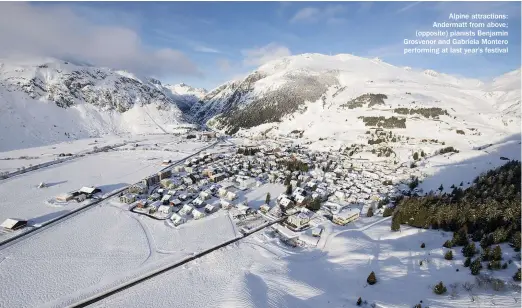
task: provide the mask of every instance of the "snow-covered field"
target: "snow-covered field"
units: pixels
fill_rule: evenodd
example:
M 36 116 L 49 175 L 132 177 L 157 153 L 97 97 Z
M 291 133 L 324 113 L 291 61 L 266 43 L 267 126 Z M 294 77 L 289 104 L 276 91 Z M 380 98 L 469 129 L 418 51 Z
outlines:
M 83 186 L 93 185 L 101 188 L 103 193 L 107 193 L 138 181 L 162 168 L 161 164 L 164 159 L 179 160 L 189 155 L 209 144 L 194 142 L 175 144 L 167 144 L 165 139 L 162 143 L 172 151 L 154 150 L 144 150 L 140 148 L 133 151 L 122 149 L 110 152 L 94 154 L 11 178 L 0 182 L 0 221 L 12 217 L 28 219 L 34 224 L 39 224 L 61 215 L 80 206 L 73 201 L 61 206 L 47 202 L 60 194 L 79 189 Z M 162 137 L 159 141 L 150 137 L 147 142 L 156 144 L 166 137 Z M 45 188 L 37 188 L 41 181 L 49 186 Z M 142 148 L 147 147 L 147 143 L 142 139 Z M 33 152 L 30 148 L 27 152 Z
M 4 282 L 0 288 L 0 307 L 62 307 L 93 295 L 168 264 L 172 264 L 196 253 L 232 239 L 238 235 L 226 211 L 221 211 L 198 221 L 191 221 L 177 228 L 166 226 L 164 221 L 158 221 L 122 210 L 106 203 L 33 236 L 23 242 L 0 251 L 0 278 Z
M 422 300 L 423 306 L 436 307 L 519 307 L 520 294 L 510 289 L 497 292 L 476 287 L 471 293 L 462 288 L 464 281 L 474 282 L 475 278 L 462 266 L 463 258 L 458 249 L 454 249 L 455 258 L 451 261 L 444 260 L 442 244 L 450 235 L 440 232 L 403 227 L 401 232 L 390 232 L 390 219 L 361 228 L 341 231 L 342 227 L 335 227 L 326 245 L 321 249 L 289 248 L 267 233 L 262 232 L 162 275 L 106 299 L 95 306 L 100 307 L 273 307 L 354 307 L 358 297 L 380 307 L 411 307 Z M 515 272 L 519 264 L 516 260 L 506 269 L 495 272 L 494 276 L 505 276 L 506 280 Z M 445 295 L 434 295 L 432 287 L 442 280 L 449 290 Z M 378 282 L 372 286 L 367 285 L 366 279 L 371 271 L 375 271 Z M 514 255 L 512 249 L 503 244 L 505 262 Z M 419 248 L 423 241 L 426 245 L 425 249 Z M 455 290 L 449 286 L 457 282 Z M 194 286 L 203 292 L 194 292 Z M 421 259 L 425 265 L 419 266 Z

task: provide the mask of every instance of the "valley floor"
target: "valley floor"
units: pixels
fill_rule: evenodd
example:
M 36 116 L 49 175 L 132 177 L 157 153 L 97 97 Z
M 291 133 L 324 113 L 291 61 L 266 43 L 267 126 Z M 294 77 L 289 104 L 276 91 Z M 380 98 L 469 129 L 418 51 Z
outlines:
M 189 142 L 169 136 L 158 135 L 142 138 L 138 141 L 130 142 L 114 151 L 97 153 L 89 155 L 0 181 L 0 220 L 2 221 L 8 218 L 16 218 L 29 220 L 29 225 L 37 226 L 62 215 L 81 206 L 75 200 L 63 204 L 55 202 L 55 198 L 61 194 L 80 189 L 84 186 L 97 186 L 105 194 L 137 182 L 163 168 L 162 161 L 168 159 L 175 161 L 188 156 L 211 143 Z M 25 149 L 25 155 L 33 155 L 45 152 L 43 148 Z M 93 144 L 82 140 L 78 146 L 79 149 L 92 148 Z M 57 145 L 58 151 L 72 150 L 70 144 Z M 11 234 L 0 234 L 0 240 L 3 240 Z M 98 139 L 97 143 L 102 145 L 110 142 Z M 39 183 L 45 183 L 47 187 L 43 188 L 38 188 Z M 138 148 L 133 148 L 136 143 L 140 144 Z M 3 165 L 4 161 L 0 161 L 0 169 Z

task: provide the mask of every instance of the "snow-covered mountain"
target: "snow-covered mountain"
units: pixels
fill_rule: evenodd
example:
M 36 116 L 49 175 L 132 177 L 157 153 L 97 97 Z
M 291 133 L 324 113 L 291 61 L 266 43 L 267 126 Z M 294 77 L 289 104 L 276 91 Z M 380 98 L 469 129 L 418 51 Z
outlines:
M 406 67 L 397 67 L 376 59 L 369 59 L 346 54 L 331 56 L 316 54 L 304 54 L 284 58 L 267 63 L 242 80 L 227 83 L 210 92 L 198 103 L 193 106 L 190 112 L 196 120 L 206 122 L 210 126 L 232 133 L 273 136 L 286 135 L 292 132 L 302 132 L 303 138 L 314 141 L 320 139 L 341 140 L 340 144 L 359 139 L 368 139 L 364 135 L 371 128 L 389 128 L 406 137 L 430 138 L 450 141 L 456 139 L 470 144 L 480 143 L 485 139 L 504 136 L 520 132 L 520 70 L 506 74 L 488 83 L 477 80 L 460 78 L 430 70 L 419 71 Z
M 0 60 L 0 150 L 14 149 L 40 145 L 73 139 L 111 134 L 130 133 L 150 133 L 168 131 L 180 124 L 186 123 L 182 111 L 177 107 L 178 102 L 151 79 L 140 78 L 130 73 L 54 59 L 40 59 L 21 60 L 6 59 Z
M 183 111 L 189 111 L 193 105 L 202 99 L 206 94 L 208 90 L 201 88 L 195 88 L 188 85 L 184 83 L 172 85 L 168 84 L 163 86 L 163 91 L 171 96 L 177 103 L 179 108 Z

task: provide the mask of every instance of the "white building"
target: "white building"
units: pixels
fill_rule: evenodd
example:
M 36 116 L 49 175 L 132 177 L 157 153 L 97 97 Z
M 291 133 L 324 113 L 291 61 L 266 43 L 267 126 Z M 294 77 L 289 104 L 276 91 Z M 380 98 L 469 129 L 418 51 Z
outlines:
M 197 219 L 201 219 L 201 218 L 205 217 L 205 214 L 201 212 L 196 209 L 194 209 L 191 214 L 192 214 L 193 218 L 197 220 Z
M 300 229 L 308 225 L 310 221 L 310 215 L 303 211 L 288 217 L 287 222 L 292 225 L 298 229 Z
M 346 209 L 339 213 L 333 215 L 333 222 L 340 225 L 345 225 L 349 223 L 358 219 L 360 215 L 360 210 L 357 208 L 348 208 L 350 209 Z
M 172 211 L 172 207 L 168 205 L 161 205 L 160 207 L 159 205 L 158 212 L 166 215 L 167 215 L 171 213 Z
M 222 209 L 230 209 L 232 206 L 233 205 L 229 202 L 225 200 L 220 200 L 220 205 Z
M 171 217 L 170 218 L 174 225 L 177 226 L 178 226 L 186 222 L 186 219 L 182 217 L 176 213 L 173 213 Z
M 236 199 L 237 198 L 237 194 L 236 194 L 233 192 L 227 192 L 226 197 L 227 199 L 231 201 Z
M 192 207 L 189 205 L 185 204 L 179 212 L 180 215 L 187 215 L 191 214 L 192 210 L 193 212 L 193 207 Z

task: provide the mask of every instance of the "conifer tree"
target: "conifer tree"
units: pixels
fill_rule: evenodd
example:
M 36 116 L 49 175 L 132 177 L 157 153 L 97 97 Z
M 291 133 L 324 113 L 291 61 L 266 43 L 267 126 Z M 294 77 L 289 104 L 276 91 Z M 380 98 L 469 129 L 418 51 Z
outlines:
M 444 285 L 442 281 L 439 282 L 439 283 L 435 285 L 434 290 L 433 288 L 434 293 L 439 295 L 443 294 L 447 292 L 447 288 Z
M 370 285 L 374 285 L 377 281 L 375 273 L 372 271 L 368 277 L 367 279 L 367 283 Z

